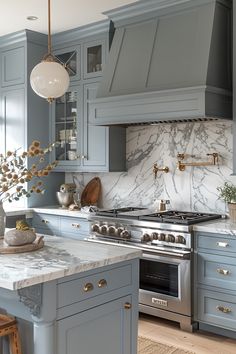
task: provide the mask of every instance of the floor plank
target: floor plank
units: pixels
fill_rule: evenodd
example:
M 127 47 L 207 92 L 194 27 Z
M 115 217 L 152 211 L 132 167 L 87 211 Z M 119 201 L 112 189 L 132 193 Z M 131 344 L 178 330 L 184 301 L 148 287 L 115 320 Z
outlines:
M 198 331 L 194 333 L 188 333 L 180 330 L 179 326 L 177 323 L 147 315 L 140 314 L 139 323 L 139 335 L 146 337 L 159 342 L 180 347 L 184 349 L 191 350 L 198 354 L 236 354 L 236 340 L 220 336 L 215 335 L 208 332 Z

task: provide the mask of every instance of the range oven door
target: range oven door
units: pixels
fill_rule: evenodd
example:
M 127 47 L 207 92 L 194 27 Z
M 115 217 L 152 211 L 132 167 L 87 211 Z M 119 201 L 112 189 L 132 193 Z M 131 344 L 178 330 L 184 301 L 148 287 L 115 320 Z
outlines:
M 191 278 L 190 255 L 186 260 L 186 255 L 182 257 L 170 256 L 171 255 L 165 256 L 148 253 L 144 253 L 140 261 L 140 280 L 139 303 L 148 306 L 189 316 L 191 315 Z

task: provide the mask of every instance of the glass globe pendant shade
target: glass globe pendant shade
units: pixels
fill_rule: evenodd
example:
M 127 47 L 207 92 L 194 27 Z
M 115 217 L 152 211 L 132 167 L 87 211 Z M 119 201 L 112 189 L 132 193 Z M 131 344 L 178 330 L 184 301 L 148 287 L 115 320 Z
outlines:
M 67 91 L 69 84 L 70 80 L 69 75 L 65 68 L 60 64 L 54 61 L 50 60 L 44 60 L 36 65 L 33 69 L 30 76 L 30 81 L 32 88 L 38 96 L 45 98 L 51 103 L 55 98 L 60 97 Z

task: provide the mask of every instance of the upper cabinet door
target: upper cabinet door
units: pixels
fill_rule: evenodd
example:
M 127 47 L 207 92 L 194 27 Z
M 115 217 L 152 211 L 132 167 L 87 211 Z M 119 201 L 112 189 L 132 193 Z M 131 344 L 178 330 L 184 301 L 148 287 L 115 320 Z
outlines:
M 92 78 L 102 76 L 102 72 L 105 61 L 106 45 L 106 41 L 104 40 L 98 40 L 96 41 L 88 42 L 84 44 L 83 51 L 84 66 L 83 70 L 84 74 L 84 79 L 88 78 Z
M 54 54 L 58 62 L 64 65 L 65 65 L 70 77 L 70 81 L 73 81 L 80 80 L 81 76 L 81 67 L 82 69 L 81 61 L 80 46 L 74 46 L 72 47 L 68 47 L 61 49 L 55 51 Z
M 56 142 L 56 147 L 53 153 L 53 158 L 58 161 L 57 170 L 61 170 L 65 171 L 73 166 L 76 170 L 76 166 L 80 165 L 80 153 L 81 149 L 80 130 L 80 111 L 81 99 L 80 88 L 77 86 L 71 86 L 67 92 L 61 98 L 57 98 L 52 108 L 53 112 L 52 131 L 52 141 Z
M 2 51 L 1 56 L 1 71 L 2 75 L 1 86 L 5 87 L 13 85 L 24 84 L 25 80 L 25 47 L 23 46 L 19 46 L 21 47 L 13 48 Z

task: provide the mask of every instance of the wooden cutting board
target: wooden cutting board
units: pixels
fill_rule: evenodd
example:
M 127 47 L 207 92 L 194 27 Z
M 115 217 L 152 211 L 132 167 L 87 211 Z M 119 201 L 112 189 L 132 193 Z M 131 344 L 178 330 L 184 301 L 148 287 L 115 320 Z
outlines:
M 98 201 L 100 195 L 101 189 L 101 182 L 99 177 L 95 177 L 86 185 L 81 195 L 81 204 L 82 208 L 84 206 L 96 205 Z

